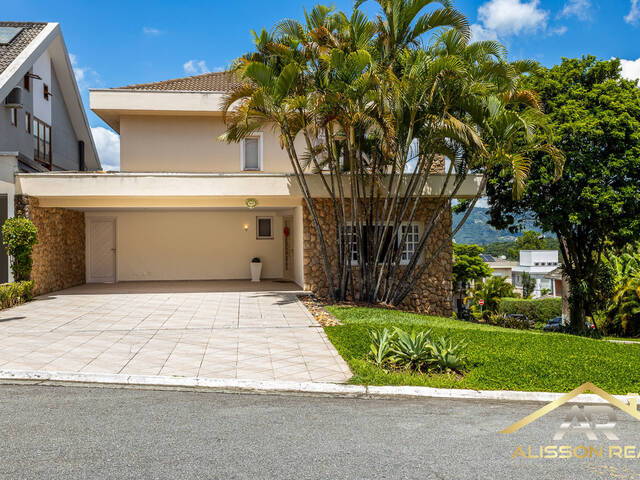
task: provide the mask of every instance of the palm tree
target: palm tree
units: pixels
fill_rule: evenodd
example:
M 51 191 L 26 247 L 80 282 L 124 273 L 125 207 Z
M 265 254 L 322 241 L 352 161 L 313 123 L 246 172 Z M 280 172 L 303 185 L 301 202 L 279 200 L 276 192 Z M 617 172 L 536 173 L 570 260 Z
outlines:
M 508 64 L 503 60 L 504 48 L 495 42 L 468 43 L 468 22 L 445 1 L 417 0 L 376 0 L 383 12 L 374 24 L 356 7 L 350 16 L 321 5 L 305 13 L 305 25 L 291 19 L 280 22 L 272 33 L 255 34 L 256 51 L 242 57 L 234 65 L 242 84 L 225 99 L 225 119 L 228 129 L 223 139 L 237 142 L 259 128 L 273 127 L 279 132 L 320 240 L 324 267 L 332 298 L 343 299 L 350 293 L 366 302 L 383 302 L 399 305 L 456 232 L 434 247 L 433 234 L 445 218 L 452 201 L 470 171 L 482 173 L 485 183 L 489 169 L 500 168 L 514 176 L 514 196 L 519 194 L 528 170 L 528 154 L 535 149 L 553 149 L 534 134 L 544 130 L 545 124 L 534 95 L 519 88 L 524 64 Z M 450 159 L 438 204 L 429 217 L 406 267 L 400 260 L 409 231 L 402 226 L 414 222 L 434 165 L 445 156 Z M 332 270 L 327 245 L 330 235 L 320 223 L 306 175 L 318 175 L 333 207 L 338 268 Z M 420 46 L 422 35 L 442 26 L 454 27 L 435 34 L 429 48 Z M 298 152 L 293 140 L 304 137 L 306 149 Z M 390 238 L 400 238 L 398 248 L 388 248 Z M 434 253 L 423 262 L 419 262 L 428 246 Z M 352 268 L 353 251 L 357 252 L 357 268 Z M 478 197 L 469 204 L 468 216 Z M 425 11 L 436 4 L 442 7 Z

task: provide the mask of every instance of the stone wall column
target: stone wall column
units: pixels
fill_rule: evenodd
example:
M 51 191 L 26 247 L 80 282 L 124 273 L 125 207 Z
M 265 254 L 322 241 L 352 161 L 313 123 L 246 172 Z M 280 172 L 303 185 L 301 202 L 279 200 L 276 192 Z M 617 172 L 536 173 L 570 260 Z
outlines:
M 38 230 L 38 243 L 34 248 L 33 257 L 33 267 L 31 278 L 34 282 L 34 294 L 40 295 L 80 285 L 85 283 L 85 219 L 84 212 L 58 208 L 43 208 L 39 206 L 38 199 L 24 195 L 15 195 L 15 215 L 30 219 Z

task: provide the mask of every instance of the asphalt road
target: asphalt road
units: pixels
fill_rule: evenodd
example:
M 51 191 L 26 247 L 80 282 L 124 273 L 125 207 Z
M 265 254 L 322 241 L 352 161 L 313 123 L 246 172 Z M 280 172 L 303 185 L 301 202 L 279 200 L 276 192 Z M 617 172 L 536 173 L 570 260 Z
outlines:
M 511 458 L 517 446 L 603 444 L 606 452 L 610 444 L 640 445 L 640 423 L 621 412 L 614 430 L 621 440 L 588 442 L 583 433 L 570 432 L 560 443 L 551 439 L 570 408 L 565 406 L 512 435 L 502 435 L 497 432 L 539 408 L 539 404 L 487 403 L 444 400 L 378 400 L 283 396 L 242 395 L 163 391 L 9 385 L 0 385 L 0 455 L 0 478 L 15 479 L 327 479 L 588 479 L 593 478 L 640 479 L 640 460 L 602 459 L 535 459 Z

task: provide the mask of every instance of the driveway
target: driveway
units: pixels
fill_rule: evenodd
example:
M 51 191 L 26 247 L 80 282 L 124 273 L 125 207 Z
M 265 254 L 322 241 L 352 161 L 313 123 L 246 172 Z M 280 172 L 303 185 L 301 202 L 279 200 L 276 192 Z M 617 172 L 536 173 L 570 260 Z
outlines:
M 298 287 L 291 283 L 264 282 L 260 283 L 210 281 L 206 282 L 129 282 L 112 285 L 86 285 L 39 297 L 30 303 L 0 312 L 0 369 L 109 373 L 289 381 L 345 382 L 351 375 L 347 365 L 328 340 L 323 330 L 297 298 Z

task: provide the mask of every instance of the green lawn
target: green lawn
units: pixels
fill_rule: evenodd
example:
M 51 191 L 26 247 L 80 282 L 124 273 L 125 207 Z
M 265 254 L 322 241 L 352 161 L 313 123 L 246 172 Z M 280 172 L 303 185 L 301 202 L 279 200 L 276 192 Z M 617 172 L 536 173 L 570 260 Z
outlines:
M 384 309 L 334 306 L 326 308 L 345 325 L 324 328 L 328 336 L 355 374 L 350 383 L 373 385 L 413 385 L 446 388 L 465 388 L 483 390 L 511 390 L 567 392 L 588 381 L 614 394 L 624 394 L 640 391 L 640 345 L 628 345 L 561 334 L 513 330 L 443 318 L 418 315 Z M 370 343 L 369 329 L 398 326 L 406 330 L 432 330 L 434 335 L 447 335 L 457 341 L 465 339 L 470 342 L 467 348 L 468 370 L 463 378 L 442 374 L 424 375 L 405 373 L 387 373 L 366 361 Z

